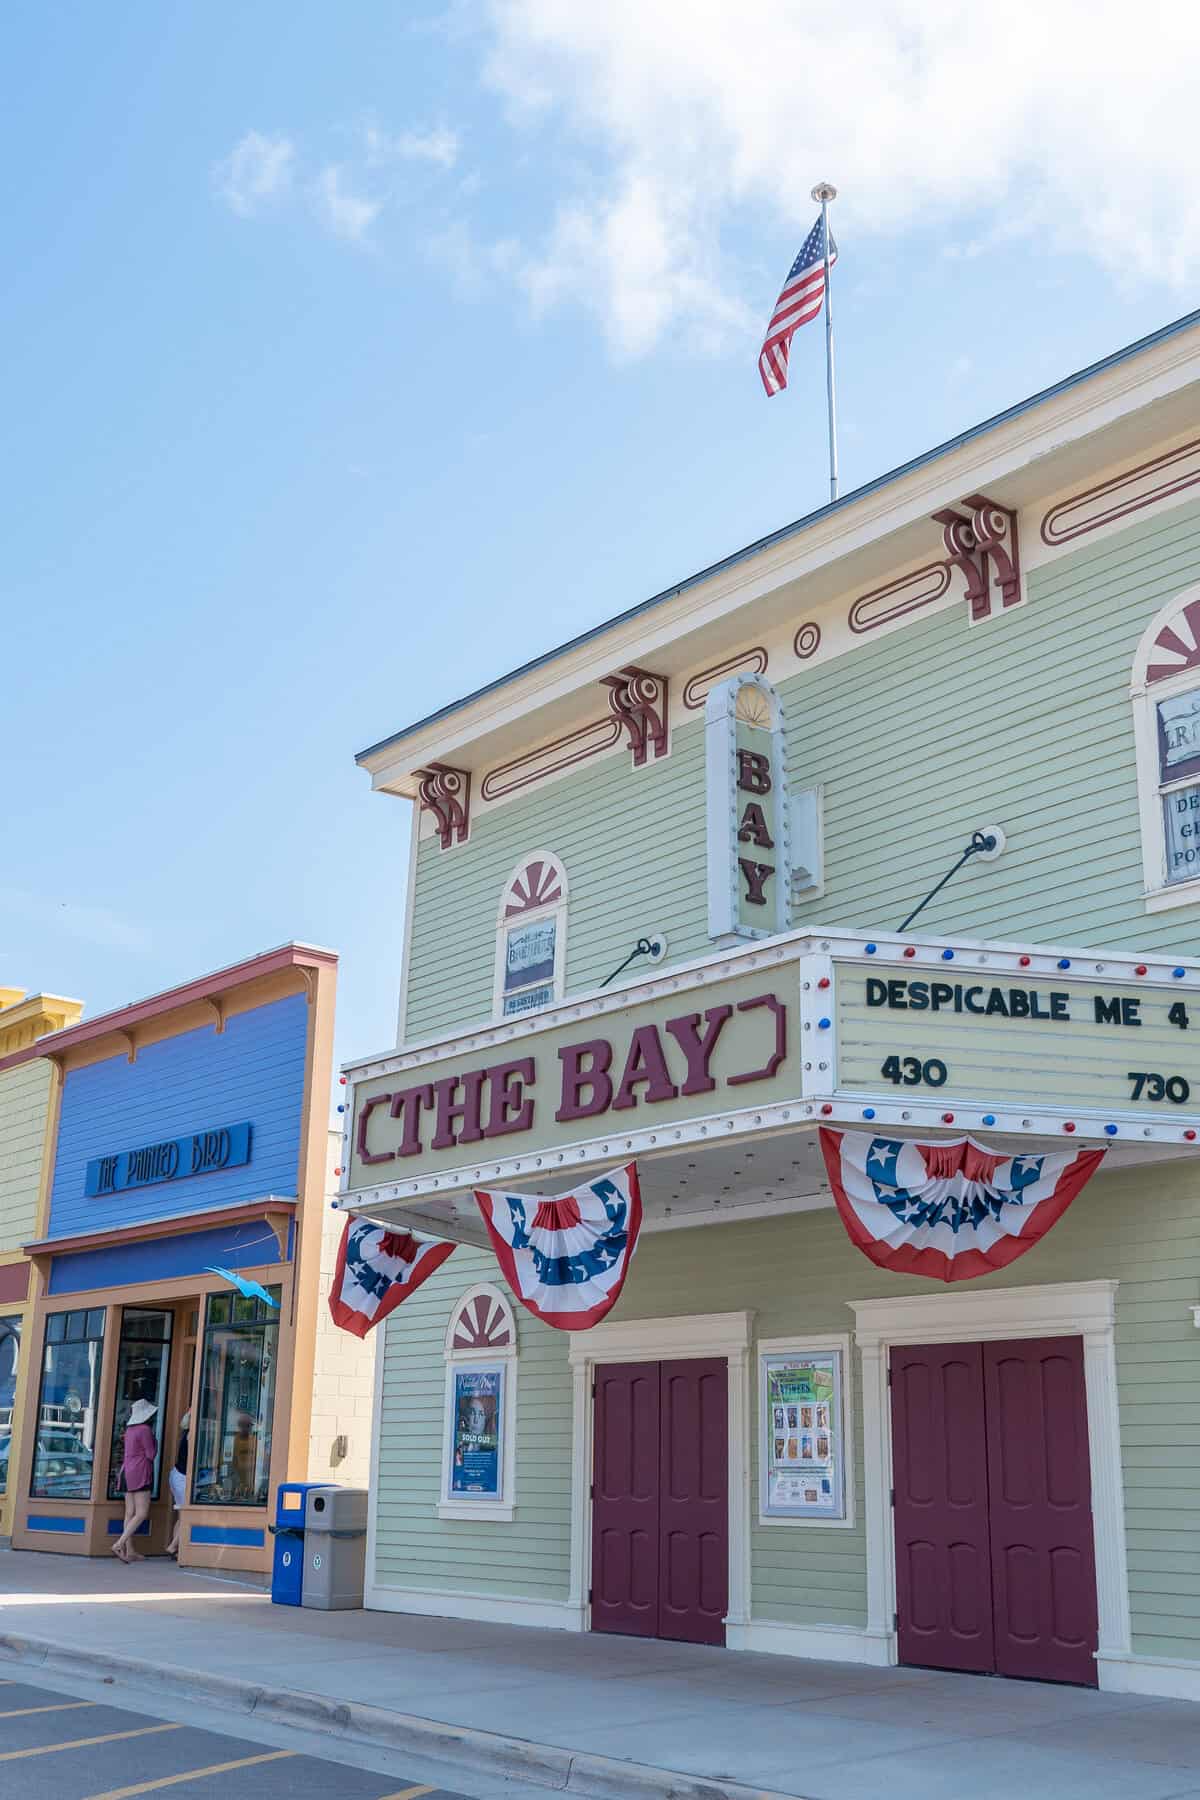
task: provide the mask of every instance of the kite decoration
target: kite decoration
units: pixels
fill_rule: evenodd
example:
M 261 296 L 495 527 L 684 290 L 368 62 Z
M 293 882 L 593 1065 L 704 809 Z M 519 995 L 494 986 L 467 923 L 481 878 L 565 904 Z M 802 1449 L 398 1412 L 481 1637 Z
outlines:
M 475 1189 L 475 1197 L 499 1261 L 513 1294 L 535 1317 L 560 1330 L 590 1329 L 606 1316 L 619 1297 L 639 1235 L 642 1209 L 636 1163 L 631 1163 L 556 1197 L 545 1199 L 486 1189 Z
M 440 1267 L 457 1246 L 451 1243 L 418 1241 L 410 1232 L 394 1232 L 365 1218 L 347 1218 L 329 1297 L 330 1312 L 336 1324 L 360 1339 L 415 1291 Z
M 213 1273 L 235 1288 L 243 1298 L 257 1298 L 268 1306 L 278 1310 L 279 1303 L 264 1286 L 253 1280 L 223 1267 L 211 1265 L 205 1268 L 204 1272 Z
M 969 1279 L 1006 1266 L 1025 1253 L 1050 1230 L 1103 1161 L 1104 1149 L 1062 1153 L 1011 1155 L 992 1151 L 969 1138 L 931 1144 L 821 1127 L 821 1146 L 835 1201 L 849 1237 L 875 1264 L 891 1271 L 950 1282 Z

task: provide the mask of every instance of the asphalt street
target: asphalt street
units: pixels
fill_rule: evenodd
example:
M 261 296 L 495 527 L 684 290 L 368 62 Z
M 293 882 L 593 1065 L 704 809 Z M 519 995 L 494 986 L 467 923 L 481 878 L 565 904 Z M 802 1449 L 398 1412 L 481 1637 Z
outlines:
M 180 1800 L 342 1800 L 472 1800 L 460 1791 L 376 1773 L 339 1762 L 257 1742 L 14 1679 L 0 1680 L 0 1791 L 6 1800 L 132 1800 L 139 1795 L 177 1794 Z

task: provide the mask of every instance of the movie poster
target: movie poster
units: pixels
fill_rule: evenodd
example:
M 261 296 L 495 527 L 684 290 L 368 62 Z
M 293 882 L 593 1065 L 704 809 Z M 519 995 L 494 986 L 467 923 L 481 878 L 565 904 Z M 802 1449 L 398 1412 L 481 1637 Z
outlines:
M 764 1356 L 761 1360 L 762 1405 L 761 1510 L 763 1518 L 844 1519 L 844 1423 L 842 1415 L 842 1351 L 830 1351 Z
M 504 1370 L 501 1366 L 455 1368 L 453 1379 L 453 1419 L 451 1495 L 485 1499 L 501 1498 L 502 1476 L 501 1449 Z

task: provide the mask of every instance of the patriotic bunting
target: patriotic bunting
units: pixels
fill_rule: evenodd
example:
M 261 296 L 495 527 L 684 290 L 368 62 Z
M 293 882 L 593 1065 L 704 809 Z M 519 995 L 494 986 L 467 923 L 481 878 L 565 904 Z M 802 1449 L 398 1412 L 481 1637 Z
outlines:
M 515 1297 L 538 1319 L 560 1330 L 582 1330 L 594 1326 L 610 1311 L 620 1294 L 639 1235 L 642 1211 L 636 1164 L 632 1163 L 551 1199 L 521 1196 L 497 1190 L 475 1190 L 475 1197 L 503 1271 Z
M 1063 1153 L 1010 1155 L 994 1152 L 968 1138 L 930 1144 L 821 1127 L 821 1146 L 836 1204 L 851 1240 L 876 1264 L 891 1271 L 950 1282 L 973 1278 L 1013 1262 L 1049 1231 L 1102 1162 L 1104 1149 Z
M 395 1232 L 365 1219 L 347 1218 L 329 1298 L 330 1312 L 336 1324 L 360 1339 L 426 1281 L 456 1248 L 453 1243 L 433 1242 L 421 1243 L 408 1232 Z

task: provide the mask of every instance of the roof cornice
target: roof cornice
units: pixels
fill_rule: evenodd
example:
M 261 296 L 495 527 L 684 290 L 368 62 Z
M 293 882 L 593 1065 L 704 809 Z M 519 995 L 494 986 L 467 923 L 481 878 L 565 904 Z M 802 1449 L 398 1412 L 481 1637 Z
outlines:
M 634 645 L 643 657 L 656 637 L 667 643 L 684 627 L 695 629 L 710 606 L 718 617 L 786 580 L 795 580 L 890 535 L 972 488 L 992 486 L 1006 474 L 1087 437 L 1171 391 L 1200 379 L 1200 313 L 1199 309 L 1045 389 L 545 653 L 360 752 L 355 761 L 372 774 L 375 786 L 411 793 L 409 770 L 454 755 L 455 749 L 574 690 L 627 661 Z

